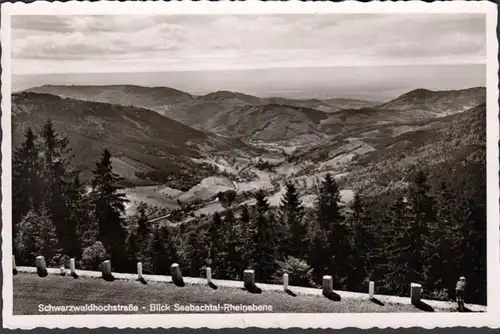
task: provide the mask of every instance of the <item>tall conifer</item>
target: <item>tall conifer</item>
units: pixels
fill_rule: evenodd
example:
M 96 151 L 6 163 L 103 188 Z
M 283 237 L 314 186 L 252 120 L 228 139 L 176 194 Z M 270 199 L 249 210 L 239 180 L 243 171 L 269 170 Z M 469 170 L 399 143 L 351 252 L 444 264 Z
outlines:
M 125 244 L 126 235 L 123 225 L 123 216 L 125 209 L 125 203 L 128 202 L 124 194 L 119 190 L 123 189 L 116 184 L 123 179 L 112 171 L 111 154 L 108 149 L 105 149 L 99 162 L 96 163 L 96 169 L 93 171 L 94 177 L 92 181 L 92 190 L 90 195 L 90 199 L 99 231 L 99 237 L 106 249 L 108 249 L 114 264 L 117 269 L 124 267 L 126 263 Z

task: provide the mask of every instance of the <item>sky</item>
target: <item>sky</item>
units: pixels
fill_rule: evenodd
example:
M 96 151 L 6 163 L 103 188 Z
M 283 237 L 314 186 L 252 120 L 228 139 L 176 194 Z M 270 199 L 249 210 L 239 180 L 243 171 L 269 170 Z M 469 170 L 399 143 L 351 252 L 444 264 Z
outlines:
M 12 16 L 12 69 L 14 90 L 44 84 L 138 84 L 150 86 L 168 86 L 199 94 L 217 90 L 231 90 L 260 95 L 274 95 L 314 97 L 349 97 L 383 99 L 409 88 L 454 89 L 485 85 L 486 39 L 485 16 L 480 14 L 316 14 L 290 15 L 198 15 L 142 16 Z

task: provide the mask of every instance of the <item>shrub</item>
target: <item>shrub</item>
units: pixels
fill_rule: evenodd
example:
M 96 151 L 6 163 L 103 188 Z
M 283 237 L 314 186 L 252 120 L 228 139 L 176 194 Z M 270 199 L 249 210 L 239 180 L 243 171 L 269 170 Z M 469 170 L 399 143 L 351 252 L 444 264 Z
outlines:
M 99 268 L 100 264 L 108 258 L 108 255 L 102 243 L 98 241 L 93 244 L 93 245 L 86 248 L 83 251 L 81 262 L 82 269 L 89 270 L 95 270 Z
M 52 259 L 48 265 L 55 268 L 59 268 L 62 267 L 67 268 L 69 267 L 69 263 L 70 257 L 64 254 L 57 253 Z
M 438 290 L 434 290 L 427 292 L 424 289 L 423 293 L 423 297 L 429 299 L 434 300 L 449 301 L 450 299 L 450 297 L 447 289 L 442 289 Z
M 277 261 L 278 267 L 277 271 L 273 277 L 273 281 L 277 283 L 282 283 L 283 274 L 287 273 L 289 276 L 289 284 L 291 285 L 308 287 L 315 286 L 313 282 L 312 272 L 313 270 L 305 260 L 300 259 L 293 257 L 289 257 L 283 261 Z
M 58 242 L 55 227 L 47 213 L 47 212 L 44 208 L 39 212 L 31 210 L 25 215 L 20 223 L 18 233 L 16 237 L 15 247 L 19 258 L 19 263 L 24 264 L 30 264 L 34 263 L 36 256 L 43 255 L 48 264 L 58 251 Z

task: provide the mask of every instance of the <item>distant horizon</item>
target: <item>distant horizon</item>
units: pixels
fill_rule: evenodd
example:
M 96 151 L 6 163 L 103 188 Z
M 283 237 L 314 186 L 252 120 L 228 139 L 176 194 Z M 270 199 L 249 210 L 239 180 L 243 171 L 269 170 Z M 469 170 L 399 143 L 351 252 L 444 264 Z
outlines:
M 486 66 L 481 64 L 463 64 L 465 65 L 403 66 L 350 66 L 230 70 L 132 72 L 49 73 L 29 75 L 12 75 L 12 93 L 45 85 L 90 86 L 130 85 L 146 87 L 167 87 L 198 96 L 220 91 L 231 91 L 265 98 L 274 97 L 301 99 L 318 99 L 341 98 L 380 102 L 388 101 L 412 90 L 422 88 L 435 91 L 467 89 L 477 87 L 486 87 Z M 438 83 L 435 79 L 436 75 L 442 79 Z

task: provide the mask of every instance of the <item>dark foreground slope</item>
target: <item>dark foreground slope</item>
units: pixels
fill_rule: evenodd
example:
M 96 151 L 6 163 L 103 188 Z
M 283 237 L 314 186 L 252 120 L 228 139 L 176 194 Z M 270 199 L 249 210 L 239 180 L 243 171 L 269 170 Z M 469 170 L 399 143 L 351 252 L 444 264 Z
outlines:
M 264 291 L 260 294 L 252 294 L 242 289 L 236 288 L 222 287 L 215 290 L 207 285 L 187 285 L 181 288 L 169 283 L 150 282 L 146 285 L 134 281 L 120 280 L 109 282 L 96 278 L 77 278 L 52 276 L 41 278 L 31 274 L 20 274 L 14 277 L 14 291 L 13 302 L 15 315 L 39 315 L 38 308 L 40 304 L 47 305 L 82 305 L 94 303 L 100 305 L 127 305 L 131 304 L 139 306 L 139 313 L 149 314 L 156 313 L 180 313 L 173 310 L 174 304 L 185 305 L 191 304 L 195 306 L 225 304 L 242 305 L 272 305 L 272 312 L 305 313 L 338 313 L 393 312 L 421 312 L 421 310 L 411 305 L 391 304 L 380 305 L 369 300 L 351 299 L 344 299 L 340 301 L 332 301 L 322 296 L 299 295 L 294 297 L 284 292 L 270 291 Z M 171 304 L 171 311 L 157 312 L 150 312 L 150 304 Z

